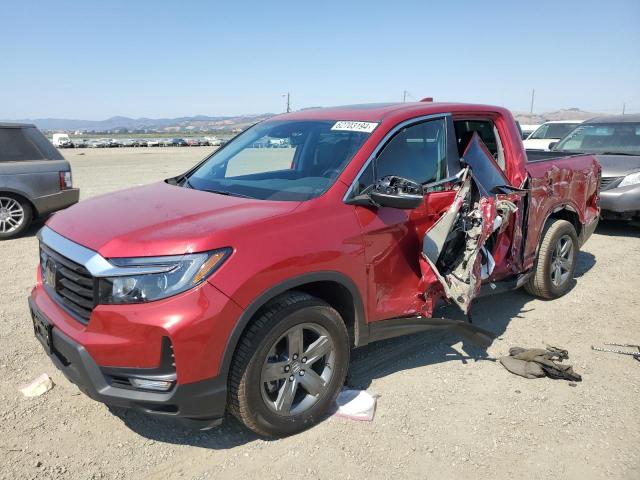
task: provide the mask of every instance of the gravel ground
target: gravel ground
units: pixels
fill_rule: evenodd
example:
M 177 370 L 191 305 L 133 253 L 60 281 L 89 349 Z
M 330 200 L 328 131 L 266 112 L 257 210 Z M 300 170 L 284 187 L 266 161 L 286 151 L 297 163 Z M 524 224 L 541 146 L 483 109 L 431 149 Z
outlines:
M 220 429 L 196 433 L 128 411 L 109 409 L 83 395 L 52 366 L 33 336 L 26 299 L 33 282 L 37 255 L 36 226 L 25 237 L 0 243 L 0 258 L 5 266 L 0 285 L 0 453 L 0 478 L 234 478 L 389 478 L 394 477 L 450 479 L 467 478 L 508 479 L 518 478 L 640 478 L 640 364 L 629 357 L 591 351 L 589 346 L 603 342 L 640 343 L 637 288 L 640 283 L 640 228 L 604 223 L 581 251 L 575 287 L 563 298 L 550 302 L 537 300 L 520 291 L 478 300 L 475 312 L 476 323 L 501 334 L 485 354 L 451 336 L 416 335 L 370 345 L 354 353 L 349 382 L 379 395 L 377 414 L 372 423 L 330 418 L 311 430 L 287 439 L 269 441 L 257 437 L 229 418 Z M 207 153 L 207 148 L 132 149 L 65 151 L 83 198 L 156 180 L 184 171 Z M 583 375 L 583 382 L 572 388 L 567 382 L 547 379 L 527 380 L 510 374 L 493 360 L 515 345 L 541 347 L 547 344 L 568 348 L 574 369 Z M 57 385 L 39 398 L 23 398 L 18 388 L 45 371 Z

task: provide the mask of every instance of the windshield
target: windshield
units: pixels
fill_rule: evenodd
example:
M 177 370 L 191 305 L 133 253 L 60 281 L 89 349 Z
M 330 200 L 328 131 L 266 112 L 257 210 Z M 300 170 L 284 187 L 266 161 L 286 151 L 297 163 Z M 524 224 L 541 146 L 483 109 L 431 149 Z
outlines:
M 543 125 L 536 130 L 528 139 L 560 139 L 564 137 L 575 128 L 580 124 L 574 123 L 549 123 Z
M 614 123 L 582 124 L 577 128 L 557 145 L 556 150 L 584 152 L 587 153 L 618 153 L 640 155 L 640 122 L 622 122 Z
M 247 130 L 209 158 L 188 177 L 187 186 L 202 190 L 266 200 L 303 201 L 319 196 L 330 187 L 346 165 L 368 137 L 376 124 L 360 122 L 314 121 L 279 121 L 275 120 L 261 123 Z

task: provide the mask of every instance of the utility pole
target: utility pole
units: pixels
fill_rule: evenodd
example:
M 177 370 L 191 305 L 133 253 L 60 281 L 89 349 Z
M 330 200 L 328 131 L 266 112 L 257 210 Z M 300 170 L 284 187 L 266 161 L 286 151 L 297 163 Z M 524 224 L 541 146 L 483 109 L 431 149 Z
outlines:
M 534 102 L 535 93 L 535 89 L 532 89 L 531 99 L 530 110 L 530 114 L 534 113 L 533 112 Z
M 622 115 L 625 115 L 626 103 L 623 103 L 622 110 Z
M 407 93 L 409 93 L 405 90 L 403 90 L 403 100 L 402 100 L 404 104 L 406 101 Z
M 286 97 L 286 113 L 290 113 L 290 94 L 288 91 L 287 93 L 282 95 L 283 98 Z

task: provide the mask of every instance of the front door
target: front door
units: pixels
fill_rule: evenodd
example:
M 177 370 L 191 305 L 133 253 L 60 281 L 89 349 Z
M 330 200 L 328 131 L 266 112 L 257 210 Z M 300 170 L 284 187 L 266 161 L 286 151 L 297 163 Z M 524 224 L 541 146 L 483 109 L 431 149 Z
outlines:
M 419 313 L 425 301 L 419 287 L 421 276 L 419 261 L 424 234 L 449 207 L 456 193 L 452 190 L 430 191 L 426 190 L 422 206 L 412 210 L 402 210 L 391 208 L 354 207 L 363 232 L 368 281 L 367 303 L 370 322 Z M 436 118 L 415 123 L 399 129 L 386 143 L 357 180 L 364 188 L 376 179 L 391 175 L 407 178 L 424 185 L 442 180 L 447 174 L 447 138 L 447 118 Z

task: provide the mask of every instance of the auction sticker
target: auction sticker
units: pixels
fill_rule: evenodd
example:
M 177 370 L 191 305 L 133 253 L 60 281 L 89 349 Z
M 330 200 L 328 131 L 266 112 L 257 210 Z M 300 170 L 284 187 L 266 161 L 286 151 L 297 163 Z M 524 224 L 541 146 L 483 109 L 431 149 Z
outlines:
M 331 130 L 350 131 L 358 132 L 371 133 L 378 125 L 378 123 L 371 122 L 349 121 L 338 121 L 332 126 Z

